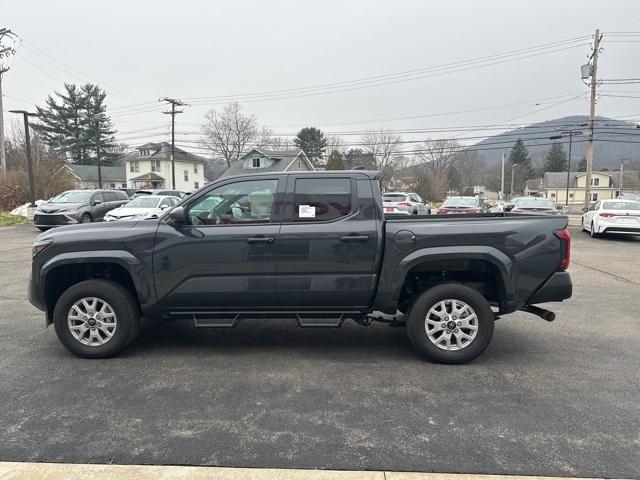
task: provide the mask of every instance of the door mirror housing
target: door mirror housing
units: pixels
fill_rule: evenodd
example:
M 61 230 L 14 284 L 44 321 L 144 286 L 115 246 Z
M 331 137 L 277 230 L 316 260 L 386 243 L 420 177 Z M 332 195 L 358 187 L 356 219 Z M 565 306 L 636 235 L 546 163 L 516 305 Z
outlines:
M 172 223 L 177 225 L 181 225 L 186 223 L 186 213 L 183 206 L 176 206 L 168 215 L 168 216 Z
M 95 206 L 103 203 L 102 200 L 98 199 L 96 199 L 92 201 L 92 205 Z
M 585 213 L 589 210 L 587 207 L 582 207 L 581 210 L 584 214 Z

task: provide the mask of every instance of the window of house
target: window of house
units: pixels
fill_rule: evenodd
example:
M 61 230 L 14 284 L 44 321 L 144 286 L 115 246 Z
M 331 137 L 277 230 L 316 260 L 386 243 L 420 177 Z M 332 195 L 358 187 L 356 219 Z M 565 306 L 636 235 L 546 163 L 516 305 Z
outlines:
M 271 179 L 266 180 L 242 181 L 229 184 L 213 189 L 193 203 L 189 209 L 188 216 L 189 222 L 194 225 L 256 224 L 270 222 L 273 214 L 275 193 L 277 189 L 278 181 Z
M 194 166 L 193 170 L 194 174 L 197 174 L 198 172 L 198 165 L 196 164 L 194 164 Z
M 160 160 L 152 160 L 151 163 L 151 170 L 152 172 L 156 172 L 160 171 L 161 165 L 161 164 Z
M 116 184 L 114 183 L 110 183 L 109 186 L 109 188 L 116 188 Z
M 130 162 L 130 172 L 139 172 L 139 161 L 135 160 Z
M 592 178 L 591 181 L 591 185 L 594 186 L 599 186 L 600 184 L 600 179 L 598 178 Z
M 194 182 L 194 189 L 199 189 L 200 187 L 199 182 L 195 181 L 197 182 Z
M 570 193 L 569 196 L 569 198 L 574 198 L 574 193 Z
M 189 174 L 188 170 L 184 170 L 184 181 L 188 181 L 189 179 Z
M 313 222 L 334 220 L 349 215 L 352 210 L 351 180 L 344 178 L 326 178 L 322 179 L 296 179 L 294 193 L 294 215 L 293 220 L 297 222 Z
M 121 182 L 121 188 L 127 188 L 127 184 L 123 182 L 122 184 Z
M 252 161 L 252 167 L 255 168 L 261 168 L 261 158 L 253 158 Z
M 300 171 L 301 167 L 301 162 L 302 161 L 298 160 L 298 168 Z
M 554 193 L 552 193 L 550 194 L 551 198 L 555 198 L 556 196 L 556 194 Z
M 591 193 L 591 200 L 592 202 L 597 201 L 598 201 L 598 193 Z

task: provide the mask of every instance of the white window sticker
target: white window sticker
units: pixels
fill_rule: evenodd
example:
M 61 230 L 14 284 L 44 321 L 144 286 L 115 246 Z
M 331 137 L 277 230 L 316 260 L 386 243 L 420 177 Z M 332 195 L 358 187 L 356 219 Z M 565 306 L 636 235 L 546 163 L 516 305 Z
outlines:
M 298 214 L 299 218 L 315 218 L 316 216 L 315 206 L 303 205 L 299 205 L 299 212 Z

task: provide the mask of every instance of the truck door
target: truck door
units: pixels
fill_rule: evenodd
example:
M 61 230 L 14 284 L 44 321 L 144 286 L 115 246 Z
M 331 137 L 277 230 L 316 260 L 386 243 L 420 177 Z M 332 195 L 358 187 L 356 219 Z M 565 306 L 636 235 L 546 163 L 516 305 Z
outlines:
M 370 180 L 362 174 L 362 181 L 337 174 L 320 176 L 301 173 L 289 175 L 285 204 L 285 217 L 280 231 L 277 266 L 278 274 L 278 303 L 281 307 L 301 308 L 307 310 L 323 310 L 366 307 L 370 303 L 375 283 L 375 262 L 378 249 L 378 210 L 371 207 L 375 205 Z
M 276 305 L 276 255 L 281 216 L 279 210 L 284 187 L 284 180 L 266 177 L 255 179 L 230 180 L 185 202 L 184 206 L 187 220 L 185 225 L 170 225 L 164 222 L 159 225 L 153 257 L 153 267 L 157 295 L 163 305 L 175 311 L 248 310 Z

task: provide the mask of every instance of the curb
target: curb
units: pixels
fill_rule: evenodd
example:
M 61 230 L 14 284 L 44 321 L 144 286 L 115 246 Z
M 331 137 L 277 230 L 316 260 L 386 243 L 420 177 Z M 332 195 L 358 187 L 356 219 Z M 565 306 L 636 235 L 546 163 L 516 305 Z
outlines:
M 274 469 L 175 466 L 109 465 L 15 462 L 0 462 L 0 480 L 128 480 L 132 479 L 141 480 L 262 480 L 270 479 L 287 480 L 455 480 L 566 480 L 566 477 L 454 474 L 366 471 Z

